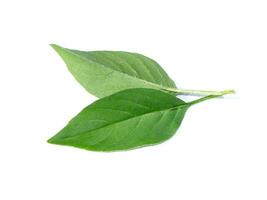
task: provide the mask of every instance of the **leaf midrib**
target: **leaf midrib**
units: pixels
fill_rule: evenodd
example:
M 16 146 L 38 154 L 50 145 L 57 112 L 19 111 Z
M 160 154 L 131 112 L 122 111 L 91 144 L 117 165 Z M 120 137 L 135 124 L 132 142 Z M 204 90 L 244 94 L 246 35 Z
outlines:
M 182 107 L 188 107 L 189 105 L 189 104 L 185 102 L 184 104 L 180 104 L 180 105 L 165 109 L 159 110 L 154 111 L 146 113 L 131 117 L 124 119 L 120 121 L 117 121 L 113 123 L 105 125 L 101 127 L 88 131 L 87 131 L 80 133 L 77 135 L 65 138 L 62 139 L 64 140 L 68 140 L 72 139 L 76 137 L 79 137 L 84 134 L 90 133 L 90 132 L 105 128 L 109 126 L 114 125 L 130 120 L 134 118 L 136 118 L 147 115 L 154 113 L 159 112 L 165 111 L 173 109 L 182 109 Z
M 144 82 L 149 85 L 156 87 L 160 87 L 161 89 L 169 91 L 167 90 L 171 89 L 177 89 L 175 88 L 169 88 L 162 85 L 150 82 L 146 80 L 142 79 L 138 77 L 131 76 L 125 73 L 112 68 L 108 67 L 110 70 L 115 71 L 118 73 L 123 74 L 123 75 L 131 78 L 136 79 L 140 81 Z M 70 50 L 65 48 L 59 47 L 59 48 L 63 49 L 76 56 L 84 60 L 89 61 L 98 65 L 104 68 L 108 68 L 104 65 L 99 63 L 84 57 Z

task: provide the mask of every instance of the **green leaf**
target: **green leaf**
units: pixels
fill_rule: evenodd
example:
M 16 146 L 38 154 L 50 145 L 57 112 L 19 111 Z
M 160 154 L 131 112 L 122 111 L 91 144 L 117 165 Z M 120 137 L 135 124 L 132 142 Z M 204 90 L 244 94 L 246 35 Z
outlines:
M 53 44 L 51 45 L 62 58 L 66 64 L 69 70 L 80 84 L 90 93 L 98 97 L 103 97 L 126 89 L 135 88 L 151 88 L 163 90 L 167 90 L 169 89 L 174 90 L 176 88 L 175 84 L 160 66 L 160 65 L 153 60 L 140 54 L 117 51 L 91 51 L 87 52 L 68 49 Z
M 180 125 L 186 111 L 189 107 L 191 105 L 216 96 L 208 96 L 190 103 L 186 103 L 172 95 L 159 90 L 139 88 L 140 89 L 131 89 L 122 91 L 101 99 L 88 106 L 78 114 L 75 118 L 70 121 L 66 127 L 48 141 L 50 143 L 72 146 L 95 151 L 109 151 L 126 150 L 160 143 L 168 139 L 173 136 Z
M 185 112 L 188 106 L 185 102 L 167 93 L 152 89 L 128 89 L 101 99 L 92 104 L 87 107 L 73 119 L 69 123 L 65 128 L 48 141 L 51 143 L 73 146 L 96 151 L 106 151 L 125 150 L 159 143 L 164 141 L 171 137 L 179 126 L 183 118 Z

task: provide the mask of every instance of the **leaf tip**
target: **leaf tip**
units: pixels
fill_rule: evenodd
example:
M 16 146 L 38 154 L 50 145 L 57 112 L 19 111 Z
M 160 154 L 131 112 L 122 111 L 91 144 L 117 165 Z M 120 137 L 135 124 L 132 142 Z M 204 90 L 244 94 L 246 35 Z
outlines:
M 52 137 L 47 140 L 47 143 L 54 144 L 60 144 L 60 139 L 56 136 L 58 135 L 56 135 Z
M 57 53 L 61 58 L 62 56 L 62 58 L 65 62 L 64 58 L 66 57 L 66 51 L 67 53 L 66 49 L 56 44 L 53 43 L 49 45 L 57 52 Z
M 47 143 L 54 144 L 54 142 L 53 137 L 49 139 L 48 138 Z
M 53 43 L 52 43 L 50 44 L 49 44 L 53 49 L 57 51 L 58 49 L 62 49 L 63 48 L 58 45 Z

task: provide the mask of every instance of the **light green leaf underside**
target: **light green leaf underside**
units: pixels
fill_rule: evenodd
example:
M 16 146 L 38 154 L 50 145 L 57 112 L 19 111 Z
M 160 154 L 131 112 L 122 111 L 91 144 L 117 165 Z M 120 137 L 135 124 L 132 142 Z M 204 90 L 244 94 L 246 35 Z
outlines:
M 180 124 L 189 105 L 183 101 L 175 97 L 174 96 L 158 90 L 141 88 L 139 89 L 133 89 L 125 90 L 101 99 L 90 105 L 83 110 L 74 118 L 69 122 L 67 126 L 56 135 L 49 140 L 50 143 L 73 146 L 89 150 L 100 151 L 109 151 L 126 150 L 160 143 L 170 138 L 176 131 Z
M 176 88 L 175 84 L 160 66 L 160 65 L 153 60 L 140 54 L 118 51 L 91 51 L 87 52 L 68 49 L 53 44 L 51 45 L 62 58 L 66 64 L 69 70 L 80 84 L 89 92 L 98 97 L 104 97 L 122 90 L 133 88 L 151 88 L 165 90 L 168 88 Z

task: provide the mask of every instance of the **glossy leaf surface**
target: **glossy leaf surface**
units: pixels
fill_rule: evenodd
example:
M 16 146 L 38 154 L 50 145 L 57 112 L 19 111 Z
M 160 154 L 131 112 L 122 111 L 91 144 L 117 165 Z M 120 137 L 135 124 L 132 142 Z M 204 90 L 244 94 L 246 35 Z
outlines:
M 168 139 L 173 136 L 180 125 L 181 122 L 187 109 L 190 105 L 172 95 L 159 90 L 140 88 L 138 89 L 131 89 L 122 91 L 101 99 L 88 106 L 78 114 L 75 118 L 70 121 L 66 127 L 48 141 L 50 143 L 73 146 L 89 150 L 100 151 L 108 151 L 127 150 L 144 146 L 152 145 L 160 143 Z

